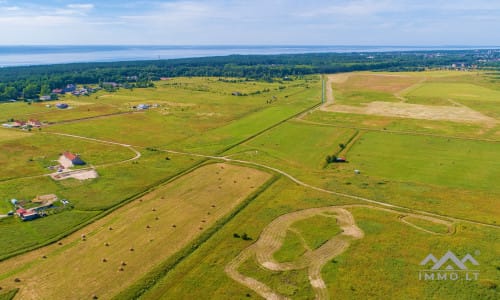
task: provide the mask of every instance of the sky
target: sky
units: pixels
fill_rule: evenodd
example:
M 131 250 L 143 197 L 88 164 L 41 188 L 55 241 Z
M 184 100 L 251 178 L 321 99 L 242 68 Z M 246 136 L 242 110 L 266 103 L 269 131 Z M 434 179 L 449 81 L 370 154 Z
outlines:
M 467 46 L 500 46 L 500 0 L 422 0 L 418 1 L 404 0 L 241 0 L 147 0 L 143 1 L 111 0 L 65 1 L 59 0 L 29 1 L 0 0 L 0 45 L 302 45 L 389 45 L 426 46 L 460 45 Z

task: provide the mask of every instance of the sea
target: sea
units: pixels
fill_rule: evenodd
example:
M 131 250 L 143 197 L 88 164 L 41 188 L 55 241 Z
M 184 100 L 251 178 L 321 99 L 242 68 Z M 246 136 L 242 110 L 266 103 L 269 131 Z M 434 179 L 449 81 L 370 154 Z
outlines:
M 443 50 L 499 49 L 497 47 L 446 46 L 424 46 L 420 47 L 414 46 L 302 46 L 211 46 L 129 46 L 125 45 L 115 46 L 91 45 L 79 46 L 56 45 L 52 46 L 0 46 L 0 67 L 58 64 L 67 63 L 92 62 L 105 62 L 124 61 L 170 59 L 180 58 L 222 56 L 237 54 L 242 55 L 294 54 L 309 53 L 341 53 L 374 52 L 409 51 Z

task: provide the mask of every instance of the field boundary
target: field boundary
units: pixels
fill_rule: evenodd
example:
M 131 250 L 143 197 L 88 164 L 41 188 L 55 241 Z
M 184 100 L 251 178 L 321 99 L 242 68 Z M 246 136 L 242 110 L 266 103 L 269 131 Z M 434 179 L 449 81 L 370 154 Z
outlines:
M 277 181 L 282 176 L 280 175 L 274 174 L 269 180 L 259 187 L 256 191 L 251 194 L 229 214 L 216 221 L 214 225 L 172 256 L 156 267 L 136 282 L 112 298 L 113 300 L 132 299 L 138 299 L 157 284 L 162 279 L 178 265 L 181 263 L 199 248 L 224 226 L 235 217 L 255 199 Z

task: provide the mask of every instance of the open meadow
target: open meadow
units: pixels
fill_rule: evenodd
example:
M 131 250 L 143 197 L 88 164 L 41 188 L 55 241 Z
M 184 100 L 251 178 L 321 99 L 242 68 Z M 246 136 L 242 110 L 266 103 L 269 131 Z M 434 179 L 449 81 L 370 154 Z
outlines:
M 500 166 L 499 81 L 483 72 L 428 71 L 420 72 L 361 72 L 288 78 L 272 82 L 216 77 L 174 78 L 155 82 L 155 87 L 101 91 L 86 97 L 65 96 L 57 101 L 70 103 L 72 110 L 59 110 L 41 103 L 7 103 L 0 117 L 26 119 L 37 114 L 48 123 L 32 131 L 0 128 L 0 159 L 3 169 L 0 180 L 0 299 L 331 299 L 385 299 L 389 294 L 396 298 L 419 299 L 497 299 L 500 295 L 499 190 Z M 10 199 L 29 199 L 52 193 L 72 204 L 44 218 L 23 222 L 16 216 L 3 216 L 13 209 Z M 77 168 L 96 170 L 98 178 L 53 180 L 47 167 L 64 151 L 79 153 L 88 164 Z M 437 261 L 450 251 L 457 256 L 437 271 L 452 272 L 448 266 L 460 269 L 461 280 L 430 280 L 430 264 L 420 264 L 432 252 Z M 322 99 L 322 81 L 327 85 Z M 143 103 L 148 109 L 137 109 Z

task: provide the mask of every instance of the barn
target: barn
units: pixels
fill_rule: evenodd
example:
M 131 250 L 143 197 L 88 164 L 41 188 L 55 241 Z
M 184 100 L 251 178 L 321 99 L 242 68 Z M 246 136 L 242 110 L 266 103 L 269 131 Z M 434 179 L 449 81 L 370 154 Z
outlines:
M 83 165 L 87 164 L 79 157 L 79 155 L 67 151 L 62 154 L 61 159 L 65 161 L 69 165 L 70 162 L 71 164 L 72 165 Z

